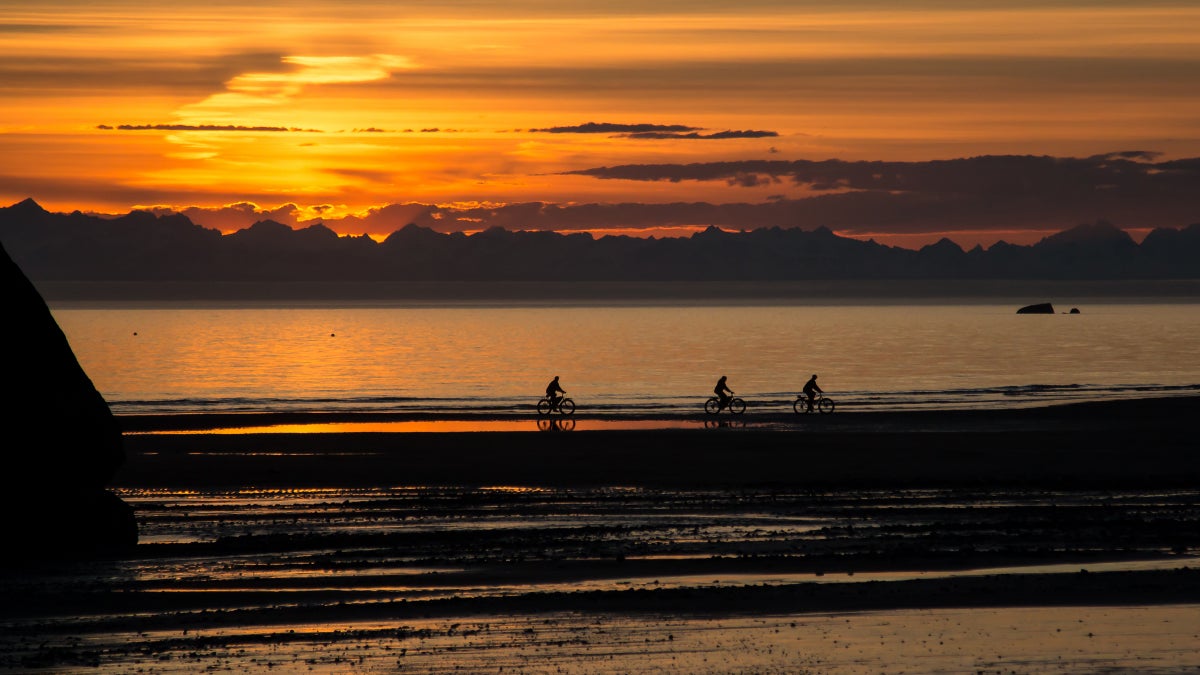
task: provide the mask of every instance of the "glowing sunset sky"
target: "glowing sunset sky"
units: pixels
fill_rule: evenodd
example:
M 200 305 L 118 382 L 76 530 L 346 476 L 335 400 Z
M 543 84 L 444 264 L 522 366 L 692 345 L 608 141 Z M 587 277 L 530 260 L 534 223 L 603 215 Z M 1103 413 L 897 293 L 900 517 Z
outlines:
M 0 207 L 31 197 L 50 210 L 119 213 L 137 207 L 170 207 L 209 227 L 242 228 L 268 211 L 290 225 L 321 216 L 340 232 L 385 234 L 411 220 L 444 230 L 489 226 L 564 229 L 742 227 L 796 223 L 902 243 L 924 243 L 946 234 L 963 244 L 1038 239 L 1024 229 L 1055 231 L 1103 217 L 1127 228 L 1178 227 L 1200 220 L 1200 199 L 1170 186 L 1153 199 L 1122 184 L 1105 158 L 1057 168 L 1122 198 L 1052 201 L 1044 175 L 1021 162 L 943 165 L 938 162 L 1004 154 L 1084 159 L 1117 154 L 1143 178 L 1172 172 L 1200 154 L 1200 5 L 1194 2 L 919 1 L 576 2 L 571 0 L 388 2 L 374 0 L 150 3 L 115 0 L 0 1 Z M 996 184 L 1021 183 L 1040 197 L 1017 208 L 1012 192 L 992 193 Z M 913 195 L 903 211 L 853 192 Z M 946 176 L 973 176 L 990 188 L 945 187 Z M 529 218 L 531 201 L 553 206 Z

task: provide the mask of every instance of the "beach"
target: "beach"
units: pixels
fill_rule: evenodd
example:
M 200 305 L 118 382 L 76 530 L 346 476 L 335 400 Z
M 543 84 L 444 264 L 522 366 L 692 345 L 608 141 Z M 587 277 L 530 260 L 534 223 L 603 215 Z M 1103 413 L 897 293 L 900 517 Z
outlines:
M 110 486 L 137 510 L 142 541 L 132 558 L 18 566 L 3 570 L 0 669 L 24 672 L 398 672 L 1093 672 L 1104 669 L 1194 673 L 1200 662 L 1191 647 L 1200 631 L 1200 462 L 1194 449 L 1193 397 L 1117 400 L 992 411 L 837 412 L 831 415 L 747 414 L 736 419 L 576 412 L 572 424 L 540 425 L 534 415 L 323 413 L 122 416 L 127 459 Z
M 233 413 L 218 415 L 134 415 L 122 417 L 130 458 L 116 479 L 123 486 L 194 487 L 454 484 L 459 485 L 783 485 L 813 487 L 1064 486 L 1195 486 L 1200 475 L 1200 454 L 1194 451 L 1194 430 L 1189 421 L 1200 402 L 1195 396 L 1113 400 L 1004 410 L 944 410 L 796 415 L 792 413 L 705 416 L 590 415 L 582 411 L 570 417 L 540 418 L 533 414 L 483 415 L 356 413 Z M 440 432 L 458 422 L 478 431 Z M 426 432 L 390 431 L 416 423 Z M 329 431 L 358 426 L 366 431 Z

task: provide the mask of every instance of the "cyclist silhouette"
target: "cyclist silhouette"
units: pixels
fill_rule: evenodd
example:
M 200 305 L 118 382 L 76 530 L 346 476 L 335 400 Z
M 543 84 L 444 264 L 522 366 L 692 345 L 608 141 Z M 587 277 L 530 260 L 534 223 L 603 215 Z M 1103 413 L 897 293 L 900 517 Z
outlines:
M 558 394 L 565 394 L 566 392 L 559 386 L 559 376 L 555 375 L 552 381 L 546 386 L 546 398 L 551 402 L 551 411 L 558 406 L 559 399 Z
M 717 396 L 719 400 L 719 405 L 720 409 L 725 408 L 734 392 L 726 386 L 726 376 L 722 375 L 717 382 L 714 388 L 714 392 Z
M 816 393 L 824 393 L 816 383 L 817 374 L 813 374 L 803 388 L 803 392 L 807 397 L 808 411 L 812 412 Z

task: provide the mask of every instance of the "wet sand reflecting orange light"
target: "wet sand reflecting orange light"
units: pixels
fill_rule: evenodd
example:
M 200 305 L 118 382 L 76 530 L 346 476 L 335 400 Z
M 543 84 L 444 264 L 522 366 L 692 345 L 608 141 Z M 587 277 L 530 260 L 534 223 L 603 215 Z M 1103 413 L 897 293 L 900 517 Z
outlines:
M 691 429 L 704 427 L 708 420 L 690 419 L 625 420 L 619 419 L 543 419 L 534 420 L 449 420 L 427 421 L 351 422 L 309 424 L 289 424 L 207 429 L 193 429 L 152 432 L 158 434 L 245 434 L 268 433 L 304 434 L 323 433 L 423 433 L 524 431 L 643 430 L 666 429 Z

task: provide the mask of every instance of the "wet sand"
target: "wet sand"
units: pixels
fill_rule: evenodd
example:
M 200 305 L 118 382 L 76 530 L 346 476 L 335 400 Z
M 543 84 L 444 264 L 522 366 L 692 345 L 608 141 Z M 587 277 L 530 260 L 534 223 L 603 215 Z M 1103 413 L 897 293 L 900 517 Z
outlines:
M 7 568 L 0 573 L 0 670 L 95 673 L 286 672 L 856 673 L 865 672 L 1196 672 L 1200 615 L 1200 467 L 1191 420 L 1198 400 L 1183 398 L 1109 402 L 996 412 L 838 413 L 828 417 L 750 417 L 727 424 L 659 429 L 642 417 L 637 428 L 541 432 L 532 416 L 527 431 L 305 432 L 210 433 L 216 428 L 412 421 L 395 415 L 178 416 L 124 418 L 128 459 L 113 485 L 137 509 L 143 542 L 132 558 Z
M 400 424 L 414 421 L 412 415 L 342 413 L 149 416 L 123 418 L 129 460 L 116 478 L 118 486 L 353 486 L 434 484 L 477 485 L 698 485 L 723 486 L 775 484 L 816 487 L 878 487 L 986 485 L 1061 487 L 1200 485 L 1200 452 L 1195 451 L 1194 413 L 1200 409 L 1200 398 L 1181 397 L 1101 402 L 998 411 L 837 412 L 829 416 L 763 415 L 682 418 L 614 417 L 599 419 L 609 425 L 638 424 L 638 429 L 541 431 L 536 416 L 417 416 L 431 431 L 413 433 L 378 431 L 320 433 L 322 424 Z M 438 431 L 439 423 L 475 423 L 481 431 Z M 486 431 L 490 424 L 525 424 L 529 431 Z M 203 433 L 207 430 L 260 427 L 252 433 Z M 289 425 L 302 431 L 264 431 L 266 425 Z M 594 418 L 577 412 L 574 429 Z

